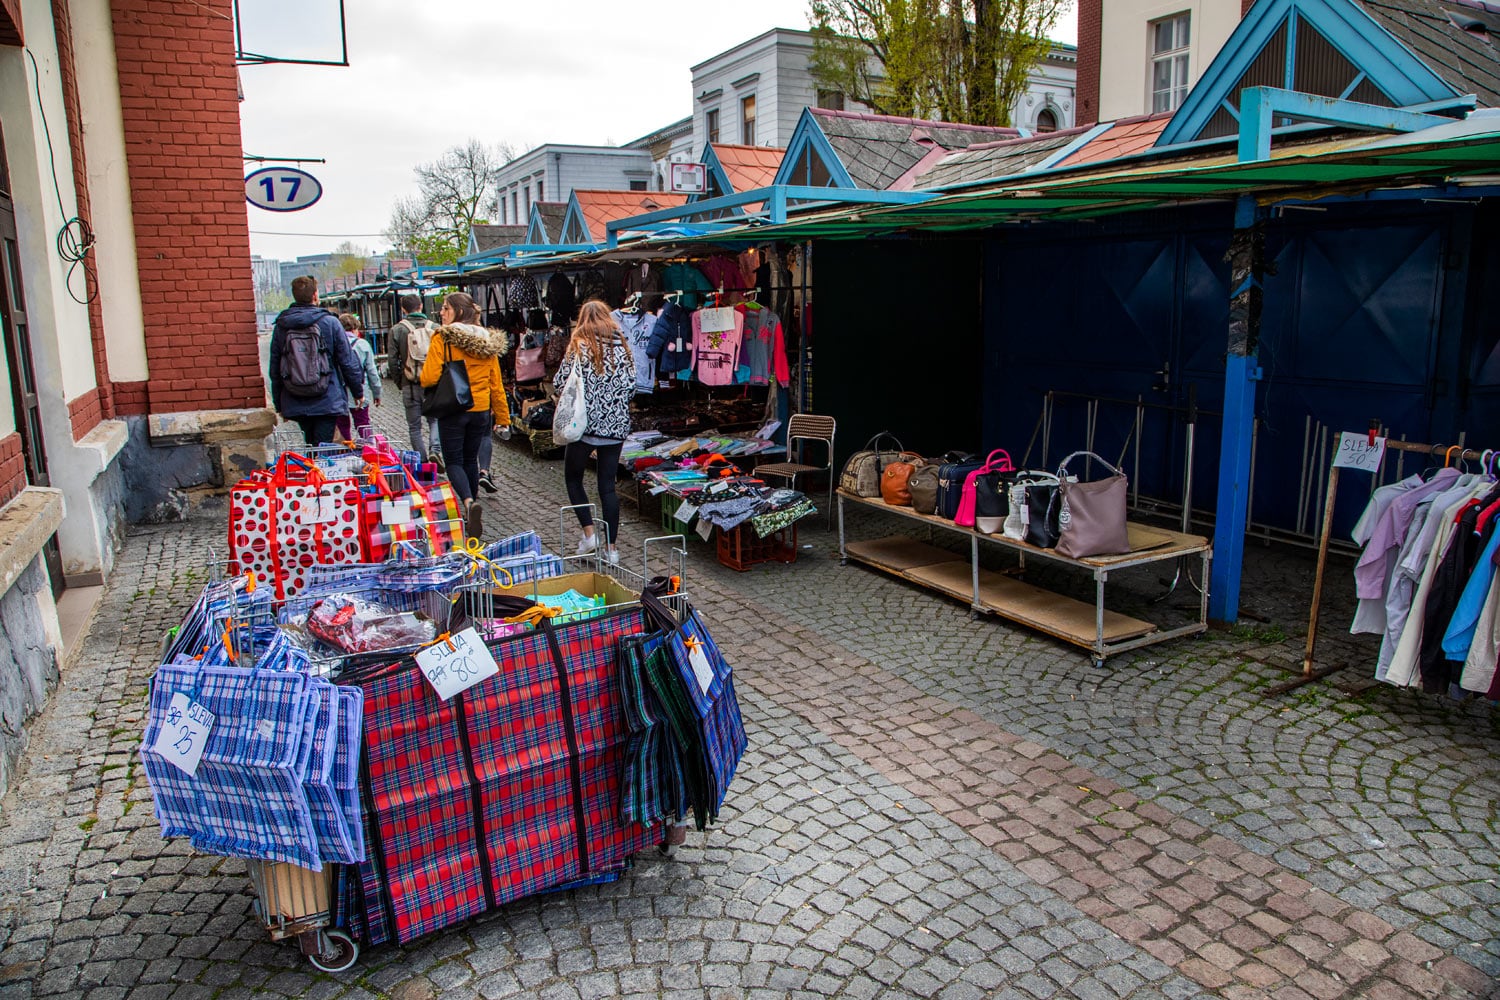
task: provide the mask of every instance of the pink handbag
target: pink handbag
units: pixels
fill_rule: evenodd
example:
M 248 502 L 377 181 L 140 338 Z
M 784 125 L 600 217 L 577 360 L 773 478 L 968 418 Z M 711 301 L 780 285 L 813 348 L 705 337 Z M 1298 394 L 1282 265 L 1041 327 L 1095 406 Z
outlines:
M 517 381 L 522 382 L 538 380 L 545 376 L 544 348 L 521 348 L 517 350 L 515 368 Z
M 974 527 L 976 523 L 975 513 L 976 505 L 976 480 L 981 474 L 1014 471 L 1014 466 L 1006 449 L 996 449 L 989 454 L 984 464 L 967 475 L 962 488 L 958 510 L 954 520 L 956 525 L 968 527 Z

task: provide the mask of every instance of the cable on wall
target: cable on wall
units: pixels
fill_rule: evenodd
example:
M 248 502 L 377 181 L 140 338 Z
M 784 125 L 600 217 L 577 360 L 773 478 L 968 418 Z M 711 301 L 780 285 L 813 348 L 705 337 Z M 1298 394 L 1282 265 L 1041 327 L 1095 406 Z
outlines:
M 97 297 L 97 279 L 88 256 L 95 244 L 95 236 L 89 223 L 75 214 L 70 217 L 64 204 L 57 174 L 55 153 L 41 93 L 39 69 L 36 59 L 29 48 L 24 48 L 31 63 L 39 112 L 48 149 L 50 167 L 60 214 L 66 219 L 56 236 L 55 245 L 59 257 L 70 265 L 65 282 L 69 295 L 77 302 L 87 305 Z M 85 272 L 85 294 L 81 298 L 73 289 L 73 274 L 81 265 Z

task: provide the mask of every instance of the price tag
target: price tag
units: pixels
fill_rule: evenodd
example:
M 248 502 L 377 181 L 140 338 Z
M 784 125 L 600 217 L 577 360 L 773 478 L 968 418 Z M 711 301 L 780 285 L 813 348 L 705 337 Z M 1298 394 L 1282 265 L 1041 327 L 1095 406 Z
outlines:
M 699 311 L 700 329 L 704 332 L 726 332 L 734 329 L 736 313 L 733 307 L 722 307 L 720 308 L 706 308 Z
M 1333 463 L 1334 467 L 1357 469 L 1374 473 L 1378 471 L 1382 461 L 1387 439 L 1378 436 L 1371 447 L 1368 435 L 1356 432 L 1342 432 Z
M 300 512 L 300 524 L 324 524 L 336 521 L 338 516 L 337 504 L 338 498 L 336 491 L 330 487 L 323 487 L 316 496 L 309 496 L 302 502 Z
M 693 517 L 697 512 L 698 508 L 690 503 L 684 501 L 674 513 L 674 517 L 685 524 L 689 523 Z
M 208 735 L 214 724 L 216 717 L 211 711 L 179 692 L 172 695 L 164 721 L 151 748 L 189 776 L 194 777 L 205 748 Z
M 689 649 L 689 662 L 702 693 L 706 695 L 710 688 L 714 678 L 714 673 L 701 643 L 697 643 Z
M 273 721 L 269 719 L 262 719 L 255 725 L 255 732 L 257 736 L 266 739 L 272 739 L 275 735 L 275 726 Z
M 439 642 L 420 651 L 415 656 L 416 662 L 441 699 L 445 701 L 499 672 L 498 665 L 472 626 L 454 635 L 448 640 Z
M 700 520 L 698 525 L 695 530 L 696 532 L 705 542 L 710 540 L 714 527 L 712 523 L 706 520 Z
M 412 519 L 410 498 L 399 498 L 395 500 L 382 500 L 380 507 L 381 521 L 383 525 L 396 525 L 410 523 Z
M 707 491 L 711 494 L 721 492 L 729 488 L 728 484 L 721 481 L 712 484 L 707 487 Z

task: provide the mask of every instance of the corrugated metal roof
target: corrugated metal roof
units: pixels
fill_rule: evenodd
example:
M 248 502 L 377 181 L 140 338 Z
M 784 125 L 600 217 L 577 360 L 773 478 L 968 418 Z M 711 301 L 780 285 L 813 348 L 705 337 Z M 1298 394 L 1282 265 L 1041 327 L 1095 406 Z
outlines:
M 1411 50 L 1437 74 L 1462 93 L 1474 93 L 1483 105 L 1493 107 L 1500 106 L 1500 58 L 1488 35 L 1479 35 L 1459 27 L 1442 5 L 1432 0 L 1354 0 L 1375 20 Z M 1467 11 L 1463 5 L 1454 5 L 1452 9 L 1459 12 Z
M 607 223 L 661 209 L 680 206 L 686 202 L 686 194 L 663 192 L 596 190 L 585 190 L 575 189 L 573 193 L 587 227 L 592 242 L 602 242 L 606 237 L 606 227 Z
M 732 190 L 737 193 L 770 186 L 778 172 L 784 151 L 779 148 L 715 143 L 713 147 L 714 152 L 728 177 Z
M 1111 127 L 1065 158 L 1058 166 L 1070 166 L 1113 159 L 1140 152 L 1152 147 L 1171 119 L 1170 113 L 1124 119 L 1114 122 Z
M 1016 129 L 968 125 L 888 116 L 869 115 L 820 109 L 809 109 L 816 118 L 818 125 L 854 181 L 861 188 L 884 191 L 891 188 L 935 149 L 963 149 L 975 144 L 1018 137 Z
M 916 189 L 940 188 L 957 184 L 1008 176 L 1034 168 L 1059 150 L 1076 141 L 1088 130 L 1080 128 L 992 143 L 977 144 L 967 149 L 950 153 L 928 170 L 918 175 L 914 185 Z

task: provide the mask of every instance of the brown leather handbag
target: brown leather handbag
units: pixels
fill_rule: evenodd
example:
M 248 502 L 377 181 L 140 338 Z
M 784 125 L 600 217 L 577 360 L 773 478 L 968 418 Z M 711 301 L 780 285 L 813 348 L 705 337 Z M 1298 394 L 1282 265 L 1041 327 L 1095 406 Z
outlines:
M 881 496 L 887 504 L 898 506 L 912 506 L 912 496 L 909 486 L 909 480 L 914 472 L 925 464 L 925 459 L 911 452 L 902 452 L 896 461 L 886 464 L 883 469 L 880 484 Z

